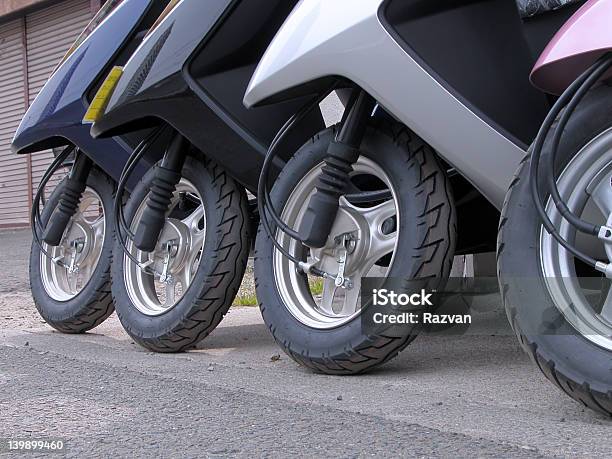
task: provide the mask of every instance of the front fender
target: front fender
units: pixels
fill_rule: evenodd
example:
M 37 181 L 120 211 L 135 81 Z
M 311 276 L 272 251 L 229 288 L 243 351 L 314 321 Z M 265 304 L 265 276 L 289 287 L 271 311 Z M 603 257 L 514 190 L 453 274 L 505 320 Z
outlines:
M 277 101 L 281 96 L 295 94 L 296 90 L 323 78 L 342 77 L 353 82 L 366 91 L 388 112 L 407 126 L 430 145 L 450 164 L 474 185 L 492 203 L 500 209 L 514 172 L 525 153 L 521 147 L 494 127 L 475 110 L 463 103 L 460 96 L 449 91 L 398 42 L 398 38 L 388 29 L 392 27 L 384 19 L 385 0 L 302 0 L 295 8 L 268 48 L 250 82 L 244 100 L 246 107 L 261 105 L 272 100 Z
M 343 65 L 343 61 L 350 59 L 354 56 L 376 50 L 381 37 L 376 40 L 376 36 L 381 32 L 385 35 L 378 20 L 378 12 L 383 0 L 363 0 L 355 3 L 345 0 L 329 2 L 321 0 L 301 0 L 279 31 L 260 62 L 247 89 L 244 99 L 245 107 L 253 107 L 283 92 L 318 79 L 334 75 L 334 71 L 339 68 L 347 69 L 342 75 L 354 81 L 360 76 L 356 73 L 348 73 L 355 66 Z M 368 65 L 366 61 L 360 65 Z
M 91 134 L 97 138 L 132 130 L 132 123 L 149 117 L 162 119 L 180 131 L 180 124 L 170 117 L 168 107 L 173 100 L 189 98 L 187 84 L 182 75 L 185 64 L 201 42 L 212 31 L 214 26 L 233 0 L 184 0 L 173 9 L 147 38 L 138 47 L 124 67 L 122 76 L 113 92 L 103 116 L 92 125 Z M 177 117 L 178 121 L 188 113 L 179 113 Z
M 155 0 L 130 0 L 120 5 L 75 51 L 50 77 L 25 114 L 12 140 L 12 150 L 17 153 L 27 153 L 47 148 L 46 144 L 39 147 L 40 143 L 52 138 L 66 138 L 74 142 L 88 136 L 88 127 L 82 125 L 82 119 L 89 104 L 86 98 L 90 89 L 101 76 L 114 56 L 125 44 Z
M 612 33 L 610 27 L 612 23 L 612 0 L 590 0 L 582 6 L 558 32 L 538 60 L 531 75 L 531 82 L 541 90 L 554 94 L 560 94 L 584 71 L 595 63 L 597 59 L 612 49 Z
M 111 64 L 129 44 L 144 21 L 156 12 L 156 0 L 127 0 L 117 7 L 50 77 L 25 114 L 11 142 L 11 148 L 15 153 L 26 154 L 71 144 L 76 146 L 90 157 L 107 173 L 113 178 L 118 179 L 132 148 L 125 140 L 118 138 L 96 140 L 91 137 L 89 126 L 81 124 L 89 103 L 90 93 Z

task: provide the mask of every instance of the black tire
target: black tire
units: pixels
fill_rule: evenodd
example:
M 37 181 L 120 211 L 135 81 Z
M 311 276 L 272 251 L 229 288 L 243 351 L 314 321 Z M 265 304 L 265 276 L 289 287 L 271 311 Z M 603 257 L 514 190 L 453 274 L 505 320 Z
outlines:
M 246 193 L 221 167 L 202 158 L 187 157 L 182 176 L 191 182 L 198 190 L 205 209 L 206 221 L 206 238 L 200 262 L 193 281 L 181 299 L 167 312 L 158 316 L 148 316 L 137 309 L 128 295 L 123 275 L 124 263 L 123 249 L 118 241 L 115 246 L 116 257 L 112 269 L 112 290 L 119 318 L 127 333 L 138 343 L 154 352 L 182 352 L 193 347 L 215 329 L 231 306 L 240 285 L 247 264 L 249 252 L 249 223 Z M 139 206 L 147 197 L 153 175 L 152 169 L 143 178 L 133 191 L 125 207 L 125 218 L 129 225 Z
M 114 307 L 112 299 L 110 281 L 110 270 L 114 237 L 114 229 L 112 214 L 114 195 L 114 182 L 103 172 L 95 168 L 90 172 L 87 182 L 87 186 L 94 190 L 100 197 L 105 211 L 105 222 L 106 226 L 104 242 L 98 263 L 90 280 L 78 295 L 68 301 L 57 301 L 50 296 L 44 286 L 42 279 L 40 262 L 41 250 L 37 243 L 33 241 L 30 256 L 29 270 L 31 289 L 35 305 L 43 319 L 51 326 L 61 332 L 73 334 L 83 333 L 96 327 L 112 314 Z M 41 214 L 41 223 L 44 228 L 59 202 L 62 190 L 65 186 L 66 178 L 57 185 L 48 199 Z
M 455 248 L 456 226 L 455 210 L 449 182 L 438 162 L 434 151 L 413 133 L 404 127 L 383 120 L 369 127 L 361 148 L 362 154 L 381 166 L 394 186 L 401 209 L 399 227 L 409 229 L 400 232 L 396 252 L 403 254 L 393 262 L 389 276 L 415 279 L 430 278 L 444 283 L 450 272 Z M 256 245 L 255 270 L 257 294 L 264 320 L 281 348 L 298 363 L 317 372 L 343 375 L 365 372 L 393 358 L 416 337 L 417 329 L 410 326 L 394 327 L 379 335 L 362 333 L 361 321 L 358 317 L 343 325 L 327 330 L 311 328 L 296 319 L 287 308 L 278 292 L 274 274 L 272 241 L 260 226 Z M 330 128 L 315 137 L 300 149 L 283 169 L 274 186 L 271 194 L 274 206 L 280 211 L 299 180 L 325 159 L 328 145 L 335 135 L 335 128 Z
M 512 183 L 503 208 L 498 237 L 498 272 L 504 305 L 509 319 L 522 347 L 548 379 L 570 397 L 590 408 L 612 416 L 612 376 L 611 371 L 612 353 L 598 346 L 577 333 L 554 304 L 544 280 L 540 261 L 540 239 L 541 223 L 534 207 L 529 188 L 530 157 L 526 156 Z M 612 87 L 600 86 L 585 98 L 565 130 L 562 144 L 558 154 L 558 171 L 570 161 L 589 141 L 612 125 L 612 112 L 608 109 L 612 95 Z M 537 330 L 545 323 L 556 324 L 559 332 L 555 334 L 535 334 L 528 331 Z M 550 138 L 543 149 L 543 167 L 549 152 Z M 545 203 L 549 196 L 542 192 Z M 525 278 L 530 279 L 529 286 L 525 285 Z M 542 175 L 551 171 L 543 170 Z

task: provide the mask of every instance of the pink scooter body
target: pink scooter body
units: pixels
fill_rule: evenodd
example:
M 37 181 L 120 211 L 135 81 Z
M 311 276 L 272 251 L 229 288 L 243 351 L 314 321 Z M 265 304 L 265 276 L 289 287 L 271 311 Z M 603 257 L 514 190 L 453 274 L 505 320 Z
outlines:
M 588 0 L 558 32 L 544 51 L 537 62 L 531 75 L 531 80 L 534 85 L 543 91 L 554 94 L 560 94 L 585 70 L 589 67 L 600 57 L 607 52 L 612 50 L 612 0 Z

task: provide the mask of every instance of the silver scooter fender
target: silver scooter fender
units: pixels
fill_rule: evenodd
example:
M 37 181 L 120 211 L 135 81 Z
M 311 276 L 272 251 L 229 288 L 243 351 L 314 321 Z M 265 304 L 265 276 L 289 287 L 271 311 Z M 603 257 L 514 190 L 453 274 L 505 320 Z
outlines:
M 424 139 L 450 164 L 473 184 L 492 204 L 501 209 L 506 192 L 519 163 L 526 153 L 525 147 L 499 132 L 447 90 L 405 51 L 385 27 L 379 13 L 384 0 L 333 0 L 302 0 L 286 21 L 267 50 L 249 84 L 244 100 L 247 107 L 263 104 L 272 99 L 277 102 L 280 94 L 326 77 L 337 76 L 345 77 L 360 86 L 378 101 L 385 109 Z

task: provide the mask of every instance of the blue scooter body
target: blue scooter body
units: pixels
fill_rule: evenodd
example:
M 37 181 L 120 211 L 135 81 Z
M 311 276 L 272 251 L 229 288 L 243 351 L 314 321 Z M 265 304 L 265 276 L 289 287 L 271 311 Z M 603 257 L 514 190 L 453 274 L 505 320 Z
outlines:
M 90 126 L 81 123 L 98 86 L 112 67 L 126 60 L 140 42 L 147 28 L 156 18 L 165 3 L 154 0 L 125 0 L 105 19 L 51 76 L 26 113 L 15 135 L 11 145 L 14 153 L 25 154 L 73 144 L 86 154 L 109 175 L 117 180 L 133 148 L 142 136 L 137 134 L 129 137 L 117 137 L 102 139 L 93 139 L 90 134 Z

